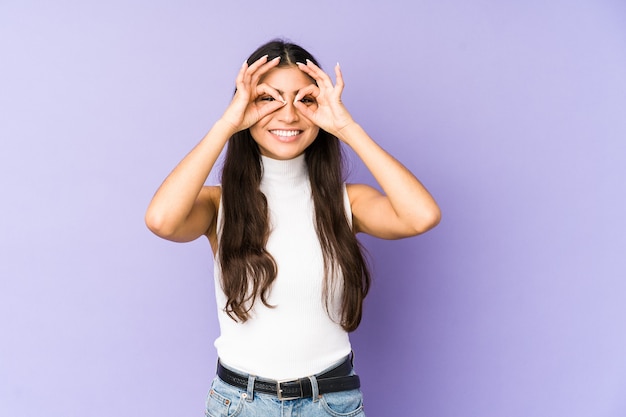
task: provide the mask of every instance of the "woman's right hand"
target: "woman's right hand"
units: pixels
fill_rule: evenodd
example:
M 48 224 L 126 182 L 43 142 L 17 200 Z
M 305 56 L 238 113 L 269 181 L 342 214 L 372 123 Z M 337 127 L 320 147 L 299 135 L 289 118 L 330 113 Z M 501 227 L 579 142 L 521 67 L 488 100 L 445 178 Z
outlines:
M 266 84 L 260 82 L 261 77 L 270 70 L 278 65 L 280 61 L 280 57 L 276 57 L 269 62 L 266 54 L 251 65 L 244 62 L 236 78 L 236 92 L 230 104 L 220 119 L 227 123 L 237 132 L 248 128 L 256 123 L 265 116 L 284 106 L 286 102 L 279 92 Z M 259 98 L 265 96 L 271 97 L 271 99 L 260 103 Z

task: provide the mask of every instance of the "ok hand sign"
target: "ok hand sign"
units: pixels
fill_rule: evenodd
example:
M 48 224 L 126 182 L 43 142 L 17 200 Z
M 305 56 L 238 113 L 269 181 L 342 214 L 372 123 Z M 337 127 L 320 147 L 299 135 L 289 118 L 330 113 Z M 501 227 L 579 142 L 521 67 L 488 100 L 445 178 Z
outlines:
M 253 125 L 263 117 L 275 111 L 285 105 L 286 102 L 282 96 L 273 88 L 264 83 L 260 83 L 260 78 L 270 70 L 278 65 L 281 57 L 277 57 L 268 62 L 267 55 L 262 57 L 249 66 L 245 61 L 236 77 L 236 92 L 230 104 L 221 118 L 228 123 L 237 131 L 243 130 Z M 274 98 L 274 100 L 261 106 L 257 99 L 264 95 L 268 95 Z
M 306 64 L 297 62 L 298 68 L 308 75 L 316 81 L 317 85 L 313 84 L 301 90 L 295 98 L 294 104 L 297 109 L 306 117 L 321 128 L 334 135 L 339 137 L 342 129 L 354 122 L 351 116 L 341 100 L 341 94 L 344 87 L 344 83 L 339 64 L 335 66 L 336 83 L 334 86 L 329 76 L 310 60 L 307 60 Z M 317 107 L 311 106 L 307 106 L 299 100 L 306 95 L 311 95 L 317 100 Z

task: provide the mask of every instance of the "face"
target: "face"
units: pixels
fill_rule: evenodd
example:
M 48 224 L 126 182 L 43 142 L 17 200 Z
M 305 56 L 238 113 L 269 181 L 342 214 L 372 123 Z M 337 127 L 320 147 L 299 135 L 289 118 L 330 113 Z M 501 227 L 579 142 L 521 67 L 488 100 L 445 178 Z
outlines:
M 270 158 L 283 160 L 292 159 L 302 154 L 309 145 L 314 141 L 320 129 L 297 111 L 293 102 L 298 91 L 313 83 L 309 77 L 294 65 L 287 67 L 276 67 L 271 70 L 260 80 L 278 91 L 287 102 L 284 106 L 264 117 L 250 128 L 250 133 L 259 146 L 261 154 Z M 263 106 L 275 99 L 270 96 L 264 95 L 257 99 L 257 106 Z M 305 96 L 300 100 L 308 106 L 317 106 L 315 99 L 310 96 Z

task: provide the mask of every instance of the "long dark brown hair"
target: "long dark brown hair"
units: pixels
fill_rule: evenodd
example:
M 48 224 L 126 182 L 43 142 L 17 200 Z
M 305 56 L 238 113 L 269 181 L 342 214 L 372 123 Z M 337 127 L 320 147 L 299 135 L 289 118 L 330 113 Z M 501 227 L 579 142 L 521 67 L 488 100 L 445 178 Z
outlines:
M 227 298 L 225 310 L 233 320 L 244 322 L 250 318 L 250 312 L 257 298 L 268 307 L 272 307 L 268 302 L 269 292 L 277 274 L 277 265 L 266 247 L 269 234 L 268 207 L 266 197 L 260 190 L 262 168 L 259 147 L 246 129 L 233 135 L 229 140 L 222 172 L 222 206 L 224 223 L 219 243 L 219 257 L 222 273 L 222 288 Z M 347 331 L 355 330 L 361 321 L 363 301 L 368 292 L 370 284 L 370 274 L 359 243 L 351 228 L 344 208 L 343 185 L 343 158 L 341 145 L 336 137 L 321 129 L 317 137 L 305 151 L 305 159 L 308 169 L 316 218 L 316 230 L 323 253 L 325 274 L 323 295 L 327 312 L 332 317 L 329 307 L 329 299 L 334 288 L 341 288 L 341 314 L 338 319 L 341 326 Z M 314 57 L 300 46 L 280 40 L 274 40 L 258 48 L 246 61 L 250 64 L 266 54 L 270 60 L 280 55 L 280 66 L 289 66 L 308 59 L 318 65 Z M 336 276 L 342 279 L 341 286 L 337 287 Z

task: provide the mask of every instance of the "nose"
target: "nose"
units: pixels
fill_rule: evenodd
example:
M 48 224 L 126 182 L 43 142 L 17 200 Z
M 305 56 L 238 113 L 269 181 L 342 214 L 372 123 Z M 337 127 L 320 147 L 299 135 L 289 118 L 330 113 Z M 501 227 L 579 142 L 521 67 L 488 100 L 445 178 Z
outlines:
M 298 112 L 294 105 L 292 101 L 288 99 L 286 104 L 278 110 L 279 114 L 279 119 L 284 122 L 291 123 L 295 122 L 299 120 Z

